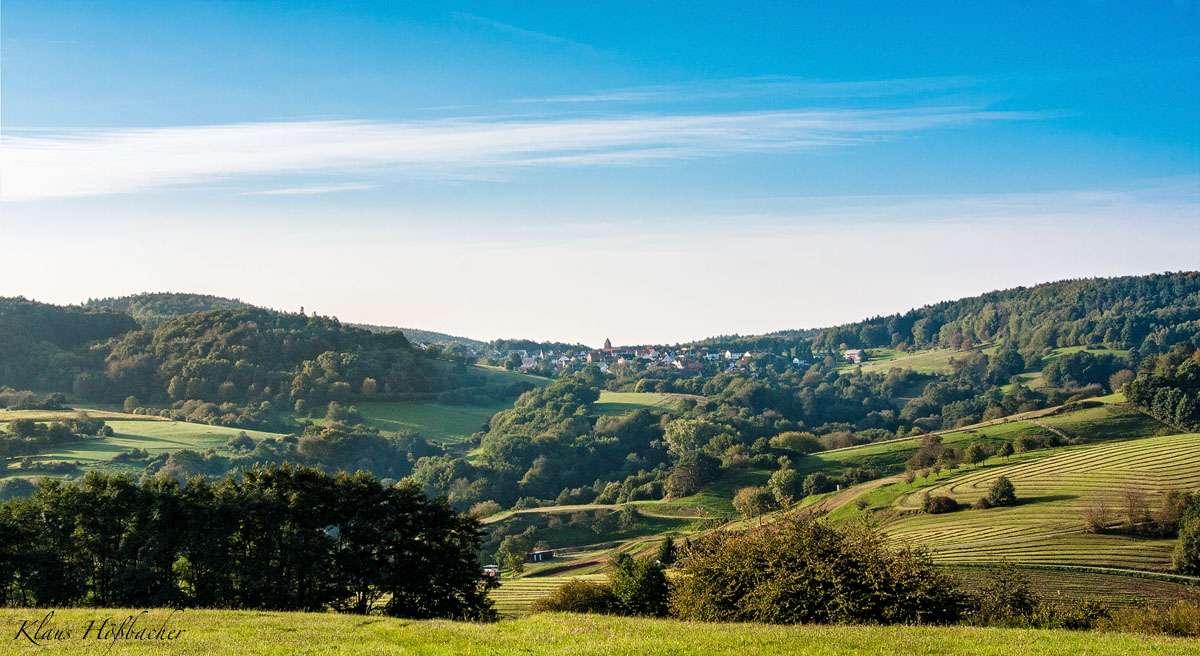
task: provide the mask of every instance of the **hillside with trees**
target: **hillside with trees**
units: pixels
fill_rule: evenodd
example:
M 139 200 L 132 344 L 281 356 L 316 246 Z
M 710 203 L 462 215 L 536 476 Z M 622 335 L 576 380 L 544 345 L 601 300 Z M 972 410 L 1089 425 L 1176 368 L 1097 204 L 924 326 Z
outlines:
M 89 299 L 82 305 L 86 309 L 104 308 L 129 315 L 145 329 L 152 330 L 168 319 L 191 313 L 243 308 L 252 306 L 239 300 L 203 294 L 161 292 L 163 293 L 142 293 L 119 297 L 112 297 L 97 299 Z

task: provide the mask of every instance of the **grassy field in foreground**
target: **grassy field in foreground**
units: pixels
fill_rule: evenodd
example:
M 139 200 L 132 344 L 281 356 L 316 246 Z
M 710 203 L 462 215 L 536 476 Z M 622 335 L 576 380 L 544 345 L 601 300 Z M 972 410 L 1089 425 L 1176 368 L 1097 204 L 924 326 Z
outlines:
M 1156 655 L 1196 654 L 1195 640 L 1130 634 L 960 627 L 856 626 L 777 626 L 746 624 L 698 624 L 667 620 L 571 615 L 539 615 L 487 624 L 440 621 L 416 621 L 348 615 L 238 611 L 186 610 L 169 619 L 168 627 L 185 631 L 171 643 L 115 641 L 108 655 L 142 654 L 208 655 L 215 654 L 271 655 L 294 654 L 406 654 L 434 656 L 454 654 L 569 654 L 580 656 L 695 654 L 778 654 L 814 656 L 900 654 L 905 656 L 946 655 L 1010 656 L 1027 654 Z M 131 611 L 87 609 L 56 610 L 54 621 L 60 628 L 71 628 L 73 637 L 39 647 L 11 639 L 21 619 L 40 619 L 45 613 L 37 610 L 1 609 L 0 624 L 7 633 L 0 642 L 0 654 L 106 653 L 107 644 L 81 643 L 78 637 L 89 620 L 129 616 Z M 146 618 L 151 625 L 163 623 L 168 611 L 154 610 Z
M 935 559 L 946 561 L 983 561 L 1006 557 L 1018 562 L 1113 566 L 1140 569 L 1169 569 L 1173 540 L 1139 538 L 1120 535 L 1078 534 L 1084 527 L 1084 513 L 1101 503 L 1110 509 L 1112 523 L 1120 523 L 1126 491 L 1136 491 L 1151 510 L 1158 507 L 1164 491 L 1200 489 L 1200 434 L 1185 434 L 1058 449 L 1048 455 L 962 473 L 898 496 L 892 507 L 902 511 L 918 511 L 922 492 L 948 496 L 967 505 L 982 497 L 995 479 L 1003 474 L 1013 482 L 1019 502 L 1016 506 L 983 510 L 961 510 L 947 515 L 908 514 L 884 526 L 893 537 L 932 547 Z

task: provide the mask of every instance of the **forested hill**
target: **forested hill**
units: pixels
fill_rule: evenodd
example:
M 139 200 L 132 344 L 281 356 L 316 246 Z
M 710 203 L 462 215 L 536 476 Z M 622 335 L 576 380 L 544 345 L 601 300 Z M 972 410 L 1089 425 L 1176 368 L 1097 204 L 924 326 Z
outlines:
M 1167 352 L 1172 344 L 1183 342 L 1200 343 L 1200 272 L 1193 271 L 1136 276 L 1067 280 L 986 293 L 975 297 L 937 303 L 898 314 L 883 316 L 820 330 L 791 330 L 762 335 L 703 340 L 699 345 L 715 345 L 777 351 L 776 344 L 785 347 L 811 337 L 813 353 L 832 353 L 844 348 L 896 347 L 906 351 L 940 347 L 962 348 L 995 341 L 1017 350 L 1032 351 L 1071 346 L 1101 346 L 1149 355 Z
M 355 323 L 350 325 L 373 332 L 385 332 L 396 331 L 403 332 L 408 339 L 415 344 L 438 344 L 447 345 L 456 343 L 473 348 L 483 347 L 486 343 L 479 340 L 432 331 L 418 329 L 368 324 Z
M 125 296 L 96 299 L 89 299 L 82 305 L 86 309 L 105 308 L 131 316 L 142 328 L 152 330 L 167 320 L 191 313 L 255 307 L 238 299 L 202 294 L 161 292 L 157 293 L 142 293 Z M 391 332 L 403 332 L 411 343 L 446 344 L 458 343 L 470 347 L 479 347 L 485 344 L 481 341 L 428 330 L 369 324 L 351 323 L 348 325 L 376 333 Z
M 97 299 L 90 299 L 83 304 L 85 309 L 105 308 L 129 315 L 145 329 L 153 329 L 168 319 L 191 313 L 240 308 L 252 306 L 239 300 L 209 295 L 185 293 L 143 293 L 126 296 Z
M 192 420 L 250 427 L 271 426 L 278 411 L 324 406 L 331 401 L 434 398 L 451 402 L 492 394 L 515 395 L 515 391 L 493 389 L 483 374 L 462 365 L 440 360 L 412 346 L 401 332 L 376 333 L 339 323 L 336 319 L 248 307 L 187 314 L 166 320 L 152 330 L 140 329 L 132 317 L 100 308 L 60 307 L 19 299 L 0 299 L 0 387 L 68 392 L 82 400 L 120 402 L 135 396 L 135 406 L 176 407 Z

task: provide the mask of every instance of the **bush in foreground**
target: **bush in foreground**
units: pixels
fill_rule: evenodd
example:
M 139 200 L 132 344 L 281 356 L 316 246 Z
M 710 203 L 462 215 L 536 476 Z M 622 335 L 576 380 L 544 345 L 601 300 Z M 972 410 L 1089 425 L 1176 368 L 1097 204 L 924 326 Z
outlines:
M 550 612 L 593 613 L 605 614 L 612 612 L 617 602 L 610 584 L 576 579 L 565 582 L 546 596 L 533 601 L 530 606 L 531 613 Z
M 788 518 L 744 533 L 713 533 L 696 540 L 682 557 L 682 574 L 671 593 L 670 608 L 673 615 L 688 620 L 786 623 L 938 623 L 954 621 L 960 614 L 959 594 L 953 580 L 934 567 L 926 553 L 908 548 L 892 551 L 879 532 L 864 525 L 838 526 L 803 518 Z

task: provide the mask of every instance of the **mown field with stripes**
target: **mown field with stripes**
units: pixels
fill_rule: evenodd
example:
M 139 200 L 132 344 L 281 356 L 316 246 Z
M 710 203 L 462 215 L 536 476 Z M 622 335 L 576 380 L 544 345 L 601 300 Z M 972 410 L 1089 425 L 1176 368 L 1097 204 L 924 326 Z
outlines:
M 1026 576 L 1033 591 L 1042 598 L 1059 603 L 1068 604 L 1085 599 L 1100 602 L 1113 607 L 1122 607 L 1152 604 L 1167 604 L 1180 599 L 1200 599 L 1200 586 L 1166 580 L 1101 572 L 1064 570 L 1032 567 L 1018 567 L 1019 571 Z M 947 570 L 956 577 L 964 589 L 971 591 L 981 590 L 988 585 L 995 568 L 974 566 L 948 566 Z
M 1200 489 L 1200 434 L 1184 434 L 1061 448 L 1008 464 L 997 464 L 961 473 L 899 495 L 893 506 L 901 515 L 884 526 L 891 537 L 929 547 L 935 559 L 944 562 L 973 562 L 1007 558 L 1015 562 L 1080 565 L 1100 565 L 1155 570 L 1168 570 L 1174 540 L 1110 534 L 1084 534 L 1086 513 L 1101 506 L 1108 509 L 1112 524 L 1122 523 L 1130 495 L 1151 510 L 1158 509 L 1165 491 Z M 920 513 L 921 495 L 948 496 L 963 504 L 970 504 L 986 495 L 990 486 L 1002 474 L 1013 482 L 1019 502 L 1016 506 L 981 510 L 963 510 L 939 516 Z
M 502 580 L 500 587 L 491 591 L 490 596 L 498 613 L 505 617 L 520 617 L 529 613 L 529 605 L 535 600 L 545 596 L 557 587 L 570 580 L 577 579 L 602 581 L 607 579 L 605 574 L 587 574 L 585 575 L 542 577 L 527 577 Z

